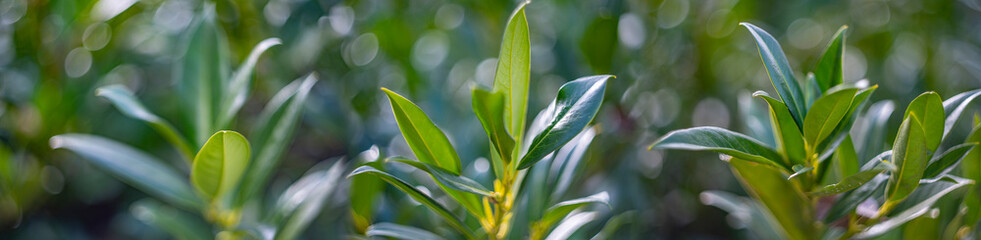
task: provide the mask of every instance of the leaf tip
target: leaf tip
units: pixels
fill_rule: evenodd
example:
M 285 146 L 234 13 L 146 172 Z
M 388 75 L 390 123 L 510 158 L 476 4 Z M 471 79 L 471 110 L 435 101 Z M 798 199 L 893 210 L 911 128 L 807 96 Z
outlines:
M 63 147 L 64 145 L 64 141 L 61 136 L 62 135 L 56 135 L 58 136 L 54 136 L 49 139 L 49 144 L 52 149 L 58 149 Z

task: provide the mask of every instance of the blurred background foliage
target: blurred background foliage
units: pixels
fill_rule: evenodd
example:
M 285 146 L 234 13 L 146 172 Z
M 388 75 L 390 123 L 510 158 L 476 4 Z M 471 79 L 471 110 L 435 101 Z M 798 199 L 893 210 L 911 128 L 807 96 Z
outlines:
M 825 1 L 679 0 L 536 0 L 526 8 L 531 34 L 532 78 L 529 110 L 545 108 L 561 84 L 582 75 L 613 74 L 602 109 L 594 122 L 599 126 L 568 196 L 582 197 L 600 191 L 610 192 L 612 209 L 602 210 L 601 220 L 613 219 L 621 226 L 605 236 L 616 238 L 694 238 L 707 239 L 758 238 L 745 229 L 755 223 L 704 204 L 703 190 L 722 190 L 744 194 L 726 166 L 714 154 L 647 151 L 646 146 L 669 129 L 708 125 L 739 129 L 749 135 L 759 122 L 747 121 L 764 104 L 747 96 L 754 90 L 773 92 L 752 39 L 737 23 L 751 22 L 767 30 L 780 41 L 793 69 L 811 70 L 836 29 L 848 24 L 844 76 L 846 83 L 864 79 L 881 86 L 873 98 L 905 103 L 924 91 L 936 91 L 945 98 L 981 85 L 981 0 L 829 0 Z M 125 117 L 93 93 L 96 87 L 118 82 L 133 90 L 148 107 L 162 116 L 177 116 L 175 69 L 185 31 L 205 5 L 198 0 L 0 0 L 0 215 L 0 238 L 65 239 L 167 238 L 164 233 L 140 222 L 128 207 L 144 195 L 85 164 L 68 152 L 50 150 L 48 138 L 64 132 L 87 132 L 109 137 L 166 156 L 177 154 L 149 126 Z M 489 185 L 488 143 L 470 107 L 470 88 L 492 85 L 501 32 L 516 1 L 358 0 L 212 0 L 230 44 L 230 62 L 240 63 L 256 43 L 268 37 L 282 38 L 284 45 L 272 49 L 258 62 L 251 95 L 235 126 L 252 126 L 262 106 L 280 87 L 312 70 L 322 79 L 314 88 L 292 144 L 270 188 L 282 189 L 315 163 L 334 157 L 369 162 L 384 156 L 411 155 L 379 87 L 392 89 L 417 102 L 446 133 L 458 150 L 467 172 Z M 418 204 L 390 189 L 355 207 L 373 209 L 375 219 L 426 228 L 441 224 Z M 304 236 L 311 239 L 338 238 L 364 230 L 349 215 L 348 194 L 335 194 Z M 601 230 L 606 221 L 594 221 L 580 231 L 591 236 Z M 405 168 L 407 178 L 432 184 Z M 898 126 L 899 118 L 893 117 L 890 126 Z

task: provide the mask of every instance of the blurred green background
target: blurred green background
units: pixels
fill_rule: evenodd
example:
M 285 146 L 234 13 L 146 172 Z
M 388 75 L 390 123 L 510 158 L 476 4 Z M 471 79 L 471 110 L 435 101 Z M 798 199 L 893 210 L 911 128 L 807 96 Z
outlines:
M 981 85 L 981 0 L 823 0 L 817 1 L 687 0 L 535 0 L 527 8 L 532 46 L 530 116 L 547 105 L 561 84 L 583 75 L 614 74 L 596 122 L 598 131 L 569 194 L 577 197 L 608 190 L 612 207 L 582 231 L 597 232 L 610 217 L 622 222 L 613 239 L 754 239 L 746 218 L 705 205 L 699 194 L 707 189 L 744 193 L 724 163 L 713 153 L 647 151 L 647 146 L 662 134 L 677 128 L 710 125 L 735 129 L 752 136 L 753 118 L 763 103 L 748 97 L 755 90 L 773 91 L 751 37 L 738 23 L 747 21 L 766 29 L 780 41 L 799 80 L 815 65 L 830 38 L 841 25 L 848 25 L 844 74 L 846 83 L 866 79 L 881 87 L 872 98 L 905 103 L 924 91 L 935 91 L 945 98 Z M 177 116 L 175 69 L 185 29 L 203 12 L 202 0 L 0 0 L 0 215 L 0 239 L 167 239 L 164 233 L 140 222 L 129 210 L 131 203 L 146 196 L 79 160 L 75 154 L 49 149 L 48 138 L 65 132 L 83 132 L 106 136 L 164 156 L 177 155 L 149 126 L 126 117 L 93 92 L 95 88 L 116 82 L 131 88 L 148 107 L 162 116 Z M 488 177 L 488 143 L 470 106 L 470 88 L 492 85 L 503 28 L 517 1 L 360 0 L 211 0 L 230 43 L 231 62 L 239 64 L 262 39 L 277 37 L 284 41 L 259 60 L 250 96 L 235 126 L 252 126 L 265 101 L 292 80 L 314 71 L 322 79 L 313 89 L 293 142 L 270 187 L 280 190 L 314 164 L 335 157 L 411 155 L 379 87 L 389 87 L 417 103 L 449 137 L 459 152 L 467 173 Z M 355 233 L 349 214 L 347 189 L 340 189 L 304 236 L 310 239 L 337 239 Z M 412 222 L 424 209 L 390 190 L 375 207 L 381 220 L 423 226 L 440 224 L 434 219 Z

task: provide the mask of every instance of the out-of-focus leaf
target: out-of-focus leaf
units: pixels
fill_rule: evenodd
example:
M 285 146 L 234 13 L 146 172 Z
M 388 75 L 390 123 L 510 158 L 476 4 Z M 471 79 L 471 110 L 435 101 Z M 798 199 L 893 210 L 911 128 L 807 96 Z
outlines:
M 819 61 L 815 70 L 815 77 L 816 81 L 820 87 L 822 93 L 835 86 L 843 82 L 842 58 L 844 57 L 844 50 L 845 34 L 848 27 L 846 26 L 841 26 L 829 43 L 824 53 Z
M 805 141 L 809 148 L 815 150 L 820 143 L 832 133 L 849 111 L 853 99 L 858 90 L 853 88 L 844 89 L 829 93 L 818 99 L 810 109 L 810 114 L 805 117 L 803 125 L 803 134 Z
M 555 160 L 552 165 L 549 176 L 554 176 L 554 184 L 551 190 L 552 194 L 550 199 L 560 199 L 568 190 L 574 179 L 578 178 L 576 174 L 580 167 L 586 151 L 596 135 L 598 130 L 594 127 L 590 127 L 585 130 L 563 147 L 555 153 Z
M 805 146 L 801 130 L 795 121 L 784 103 L 770 97 L 764 91 L 758 91 L 753 94 L 754 97 L 759 97 L 765 100 L 769 104 L 771 125 L 776 139 L 777 149 L 790 160 L 787 165 L 805 164 Z
M 506 102 L 506 95 L 500 92 L 492 93 L 480 88 L 474 88 L 472 91 L 472 106 L 475 113 L 482 125 L 494 149 L 503 161 L 503 165 L 511 164 L 511 155 L 515 145 L 515 140 L 508 134 L 508 130 L 503 118 L 506 114 L 505 104 Z
M 974 146 L 964 157 L 960 164 L 962 173 L 965 178 L 975 181 L 975 184 L 971 186 L 963 201 L 963 205 L 966 209 L 964 217 L 964 226 L 976 226 L 981 216 L 981 148 Z M 967 138 L 966 142 L 981 142 L 981 125 L 976 124 Z
M 888 120 L 895 108 L 895 104 L 891 101 L 886 100 L 878 102 L 870 106 L 866 113 L 852 130 L 851 135 L 855 138 L 856 149 L 859 153 L 859 165 L 864 165 L 866 161 L 873 158 L 885 149 L 885 141 L 880 140 L 886 137 L 885 134 Z
M 201 218 L 175 208 L 167 206 L 161 203 L 151 199 L 144 199 L 136 202 L 130 208 L 130 213 L 137 219 L 147 224 L 161 229 L 165 231 L 175 238 L 183 240 L 205 240 L 214 238 L 211 233 L 211 229 L 208 228 L 209 224 L 203 221 Z
M 914 113 L 921 122 L 923 130 L 925 134 L 925 141 L 928 151 L 935 151 L 939 145 L 944 135 L 945 119 L 943 104 L 939 94 L 932 92 L 926 92 L 914 99 L 909 105 L 904 115 L 905 118 Z
M 303 78 L 295 80 L 280 90 L 269 101 L 261 113 L 253 134 L 253 141 L 256 151 L 236 196 L 234 204 L 239 207 L 251 198 L 264 187 L 271 174 L 277 167 L 280 157 L 291 142 L 293 133 L 302 112 L 305 103 L 313 86 L 317 83 L 318 79 L 315 74 L 310 74 Z
M 415 200 L 421 203 L 439 215 L 452 227 L 464 235 L 468 239 L 475 239 L 474 235 L 464 223 L 458 219 L 448 210 L 435 200 L 429 196 L 400 179 L 392 175 L 369 166 L 361 166 L 350 173 L 349 177 L 364 174 L 370 174 L 378 177 L 399 189 L 407 194 Z
M 776 223 L 768 217 L 766 212 L 758 202 L 746 197 L 738 196 L 731 193 L 720 191 L 703 191 L 699 196 L 701 202 L 706 205 L 714 206 L 728 212 L 730 217 L 746 225 L 749 230 L 755 234 L 761 239 L 778 239 L 782 236 L 773 227 Z
M 964 143 L 950 148 L 941 154 L 935 155 L 928 165 L 922 178 L 927 179 L 934 178 L 950 171 L 960 162 L 967 152 L 977 145 L 977 143 Z
M 72 151 L 82 156 L 90 163 L 130 185 L 171 204 L 190 210 L 198 210 L 202 205 L 201 199 L 194 193 L 190 184 L 174 170 L 147 154 L 124 144 L 108 139 L 92 135 L 78 134 L 65 134 L 51 137 L 50 146 L 55 149 L 64 148 Z
M 381 88 L 389 97 L 393 112 L 403 136 L 413 152 L 420 161 L 434 165 L 444 169 L 455 175 L 460 175 L 460 159 L 455 150 L 445 135 L 418 106 L 400 95 L 385 88 Z
M 800 208 L 810 204 L 805 194 L 791 182 L 785 179 L 781 171 L 770 166 L 734 157 L 729 162 L 733 170 L 744 187 L 755 199 L 759 200 L 779 225 L 774 227 L 781 229 L 777 231 L 789 239 L 815 239 L 813 226 L 811 222 L 813 215 L 809 208 Z
M 898 133 L 893 146 L 892 164 L 896 165 L 897 169 L 891 175 L 887 185 L 886 194 L 888 201 L 895 203 L 900 202 L 916 189 L 929 159 L 926 136 L 923 128 L 917 113 L 912 113 L 903 122 Z
M 236 132 L 223 130 L 216 133 L 208 140 L 195 157 L 192 164 L 191 175 L 191 181 L 195 188 L 207 198 L 206 200 L 212 200 L 222 196 L 230 190 L 234 189 L 238 184 L 245 172 L 250 160 L 251 149 L 248 142 L 245 137 Z
M 573 214 L 566 218 L 554 229 L 549 234 L 545 239 L 548 240 L 559 240 L 570 239 L 571 236 L 584 225 L 598 218 L 599 213 L 594 211 L 586 212 L 577 213 Z
M 885 166 L 880 164 L 872 169 L 862 171 L 844 178 L 840 182 L 820 187 L 809 194 L 813 196 L 827 196 L 845 192 L 859 187 L 873 179 L 874 177 L 889 169 Z
M 96 95 L 104 97 L 112 102 L 121 112 L 130 117 L 141 120 L 147 123 L 179 150 L 186 161 L 190 162 L 194 154 L 192 149 L 188 143 L 169 122 L 146 109 L 144 105 L 127 89 L 121 85 L 110 85 L 96 89 Z
M 187 121 L 194 127 L 191 135 L 196 146 L 202 146 L 211 134 L 218 130 L 215 121 L 220 110 L 221 99 L 227 89 L 226 82 L 230 71 L 227 58 L 228 54 L 227 41 L 221 28 L 215 22 L 215 11 L 214 6 L 209 6 L 204 9 L 203 17 L 197 20 L 189 29 L 186 41 L 186 51 L 180 64 L 174 64 L 179 67 L 178 81 L 179 102 Z
M 379 193 L 384 191 L 384 182 L 376 177 L 367 175 L 351 176 L 349 191 L 350 189 L 350 194 L 349 199 L 351 211 L 352 223 L 357 233 L 364 234 L 366 230 L 373 222 L 376 202 L 377 202 Z M 384 169 L 380 158 L 378 146 L 372 146 L 370 149 L 363 152 L 357 158 L 362 164 L 374 167 L 377 169 Z
M 915 191 L 903 204 L 894 209 L 887 220 L 882 221 L 872 226 L 855 236 L 857 238 L 868 238 L 877 236 L 885 233 L 895 228 L 928 212 L 935 202 L 937 202 L 940 198 L 957 189 L 974 183 L 973 181 L 966 179 L 951 176 L 947 176 L 937 180 L 930 180 L 919 183 L 923 185 Z
M 590 196 L 561 202 L 553 206 L 546 210 L 541 220 L 536 223 L 539 227 L 548 228 L 560 220 L 566 217 L 568 214 L 577 209 L 588 204 L 592 204 L 597 203 L 609 206 L 609 196 L 607 192 L 602 192 Z
M 808 73 L 805 79 L 805 83 L 802 90 L 805 96 L 805 107 L 806 105 L 809 109 L 817 99 L 822 96 L 823 91 L 827 90 L 822 90 L 817 81 L 815 77 L 814 73 Z
M 963 112 L 970 103 L 979 96 L 981 96 L 981 89 L 977 89 L 971 91 L 963 92 L 952 97 L 943 102 L 943 108 L 946 115 L 944 132 L 942 136 L 946 136 L 953 127 Z
M 926 213 L 909 221 L 902 229 L 902 234 L 904 239 L 940 239 L 941 235 L 939 217 L 939 209 L 933 208 Z
M 839 179 L 843 179 L 847 176 L 855 175 L 859 169 L 859 163 L 852 139 L 850 135 L 846 137 L 844 142 L 838 146 L 834 159 L 835 170 Z
M 806 113 L 805 99 L 792 71 L 784 53 L 778 42 L 768 33 L 762 29 L 752 24 L 743 22 L 739 24 L 746 27 L 754 37 L 756 43 L 765 68 L 775 89 L 782 100 L 787 106 L 795 120 L 799 124 L 803 124 Z
M 428 173 L 441 183 L 453 189 L 470 193 L 477 194 L 489 197 L 493 197 L 493 192 L 472 179 L 459 175 L 455 175 L 447 171 L 432 165 L 402 157 L 394 157 L 388 158 L 387 161 L 394 161 L 409 165 Z
M 653 144 L 650 148 L 667 149 L 677 149 L 699 151 L 713 151 L 733 156 L 733 157 L 777 167 L 788 172 L 792 172 L 789 166 L 784 165 L 779 162 L 780 155 L 773 150 L 759 142 L 744 135 L 724 129 L 716 127 L 696 127 L 682 130 L 677 130 L 669 133 Z
M 320 213 L 325 201 L 333 190 L 339 184 L 345 169 L 344 164 L 338 158 L 329 169 L 323 169 L 329 161 L 321 163 L 314 167 L 304 176 L 298 180 L 283 192 L 276 203 L 275 211 L 273 220 L 278 226 L 274 239 L 296 239 L 307 227 L 314 218 Z
M 269 38 L 260 42 L 255 46 L 246 59 L 233 74 L 223 95 L 221 101 L 221 111 L 216 124 L 216 128 L 224 128 L 228 125 L 245 102 L 248 96 L 248 89 L 252 73 L 257 63 L 260 56 L 270 48 L 281 44 L 281 40 L 277 38 Z
M 638 215 L 637 210 L 630 210 L 616 215 L 610 218 L 599 232 L 589 240 L 596 240 L 611 239 L 616 232 L 623 226 L 636 221 L 638 217 L 636 216 Z
M 369 227 L 365 234 L 370 237 L 388 237 L 398 239 L 414 240 L 419 239 L 423 239 L 440 240 L 444 239 L 443 237 L 434 233 L 421 229 L 413 227 L 391 223 L 376 223 Z
M 504 121 L 509 133 L 516 140 L 516 146 L 521 146 L 527 113 L 527 106 L 530 77 L 530 38 L 528 25 L 525 13 L 525 6 L 530 2 L 522 2 L 514 11 L 509 19 L 503 34 L 494 83 L 493 92 L 505 92 L 505 110 Z M 518 155 L 512 153 L 512 159 L 516 159 Z
M 851 191 L 848 191 L 841 195 L 825 216 L 824 223 L 831 223 L 843 217 L 856 210 L 859 205 L 877 193 L 881 196 L 889 177 L 885 175 L 875 175 L 872 179 L 859 187 Z
M 539 160 L 561 147 L 582 131 L 592 120 L 600 108 L 606 87 L 606 80 L 614 76 L 608 75 L 599 75 L 579 78 L 561 86 L 555 99 L 548 107 L 544 115 L 548 125 L 540 132 L 528 132 L 535 136 L 531 142 L 526 153 L 518 163 L 517 169 L 524 169 L 530 167 Z

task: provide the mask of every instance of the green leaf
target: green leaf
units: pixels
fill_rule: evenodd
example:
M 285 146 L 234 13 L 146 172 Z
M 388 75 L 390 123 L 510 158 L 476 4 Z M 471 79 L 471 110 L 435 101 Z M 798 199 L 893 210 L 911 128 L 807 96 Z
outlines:
M 806 112 L 805 99 L 791 69 L 784 53 L 781 48 L 779 43 L 767 32 L 752 24 L 743 22 L 739 24 L 746 27 L 754 37 L 763 63 L 773 85 L 782 100 L 787 106 L 795 120 L 799 124 L 803 123 Z
M 195 157 L 192 165 L 191 174 L 191 181 L 197 190 L 208 200 L 214 200 L 236 187 L 243 175 L 249 163 L 251 151 L 249 144 L 245 137 L 236 132 L 224 130 L 216 133 L 209 139 Z
M 190 210 L 198 210 L 202 205 L 201 200 L 194 193 L 187 181 L 171 168 L 163 164 L 158 160 L 147 154 L 124 144 L 108 139 L 97 136 L 81 134 L 65 134 L 51 137 L 50 144 L 53 149 L 61 148 L 70 150 L 82 156 L 90 163 L 128 184 L 150 195 L 174 205 Z
M 864 170 L 849 176 L 834 184 L 826 185 L 818 188 L 810 193 L 810 195 L 819 197 L 824 196 L 828 196 L 848 191 L 859 187 L 873 179 L 874 177 L 889 169 L 884 165 L 881 164 L 874 168 L 869 170 Z
M 971 150 L 978 143 L 964 143 L 950 148 L 941 154 L 935 155 L 928 165 L 923 176 L 924 179 L 934 178 L 950 171 L 960 162 L 967 152 Z
M 276 203 L 274 218 L 273 222 L 278 226 L 274 239 L 295 239 L 302 234 L 302 233 L 316 216 L 320 214 L 325 201 L 331 193 L 340 183 L 341 178 L 345 169 L 344 164 L 338 159 L 335 160 L 329 169 L 324 169 L 330 160 L 323 162 L 312 168 L 301 178 L 294 183 L 282 193 Z
M 813 214 L 809 208 L 801 208 L 801 206 L 807 206 L 811 204 L 805 194 L 791 182 L 785 179 L 781 171 L 766 165 L 753 162 L 736 157 L 729 161 L 733 170 L 744 187 L 755 199 L 759 200 L 779 225 L 780 233 L 790 239 L 811 239 L 816 238 L 812 223 Z
M 955 190 L 974 183 L 970 180 L 951 176 L 947 176 L 940 179 L 920 182 L 923 186 L 917 189 L 904 203 L 905 206 L 898 206 L 893 212 L 888 219 L 871 226 L 854 237 L 858 238 L 869 238 L 881 235 L 895 228 L 928 212 L 931 207 L 942 197 Z
M 434 179 L 452 189 L 485 196 L 489 197 L 493 197 L 493 192 L 474 180 L 460 175 L 456 175 L 430 164 L 421 162 L 398 156 L 386 159 L 386 161 L 394 161 L 412 166 L 429 174 L 434 177 Z
M 480 121 L 494 149 L 503 161 L 504 165 L 510 164 L 512 151 L 515 145 L 515 141 L 508 133 L 507 127 L 504 121 L 506 97 L 502 92 L 491 93 L 485 90 L 475 87 L 472 91 L 473 100 L 472 101 L 473 110 Z
M 218 130 L 215 124 L 216 116 L 220 111 L 221 99 L 227 87 L 225 82 L 229 74 L 227 41 L 221 27 L 215 23 L 215 10 L 213 5 L 205 7 L 202 18 L 198 20 L 189 28 L 186 40 L 186 49 L 180 64 L 175 64 L 179 69 L 178 81 L 179 102 L 186 119 L 193 127 L 192 139 L 196 146 L 202 146 L 211 134 Z
M 852 88 L 848 88 L 829 93 L 818 99 L 810 109 L 810 113 L 805 118 L 803 126 L 803 135 L 806 143 L 815 153 L 819 144 L 833 132 L 848 112 L 851 106 L 852 101 L 859 89 Z
M 937 149 L 943 137 L 945 125 L 944 123 L 945 119 L 943 104 L 939 94 L 932 92 L 926 92 L 914 99 L 908 106 L 904 115 L 904 118 L 908 117 L 911 113 L 915 113 L 921 121 L 926 140 L 927 148 L 931 152 Z
M 272 97 L 260 114 L 253 135 L 253 141 L 256 151 L 239 188 L 235 199 L 234 206 L 241 206 L 263 189 L 273 171 L 277 168 L 283 153 L 292 141 L 294 131 L 312 87 L 319 81 L 315 74 L 310 74 L 303 78 L 295 80 L 283 88 Z
M 822 93 L 843 82 L 842 59 L 844 55 L 844 50 L 845 34 L 848 27 L 846 26 L 841 26 L 829 43 L 824 53 L 818 63 L 815 72 L 815 77 Z
M 699 194 L 699 199 L 703 204 L 717 207 L 729 213 L 727 219 L 735 219 L 745 226 L 760 239 L 779 239 L 781 236 L 778 229 L 771 227 L 777 224 L 774 220 L 770 218 L 759 202 L 746 197 L 740 196 L 728 192 L 708 190 L 710 191 L 704 191 Z
M 893 145 L 893 149 L 892 162 L 897 168 L 890 177 L 886 191 L 887 201 L 895 203 L 900 202 L 916 189 L 929 159 L 929 155 L 927 147 L 927 141 L 921 121 L 919 119 L 918 114 L 914 112 L 907 117 L 902 124 Z
M 251 76 L 260 56 L 270 48 L 281 44 L 281 40 L 277 38 L 269 38 L 260 42 L 255 46 L 246 59 L 232 75 L 231 79 L 228 82 L 228 87 L 224 92 L 221 102 L 221 113 L 218 117 L 216 128 L 226 128 L 236 114 L 244 104 L 248 96 L 248 88 L 250 84 Z
M 352 225 L 357 233 L 364 234 L 367 228 L 372 224 L 376 209 L 376 202 L 381 199 L 377 196 L 384 191 L 385 183 L 381 180 L 373 176 L 363 175 L 351 177 L 349 191 L 349 199 Z M 370 149 L 363 152 L 356 158 L 358 163 L 374 167 L 378 169 L 383 169 L 383 165 L 379 158 L 379 148 L 373 145 Z
M 655 148 L 660 149 L 676 149 L 698 151 L 712 151 L 729 155 L 733 157 L 773 166 L 788 172 L 793 172 L 790 167 L 779 163 L 780 155 L 773 150 L 761 143 L 744 135 L 724 129 L 716 127 L 697 127 L 687 129 L 672 131 L 653 144 L 649 149 Z
M 863 165 L 869 159 L 871 159 L 881 152 L 885 150 L 887 141 L 882 141 L 886 136 L 886 131 L 888 120 L 895 108 L 895 104 L 892 101 L 886 100 L 871 105 L 864 115 L 860 118 L 861 120 L 856 123 L 856 127 L 852 129 L 853 136 L 855 140 L 856 148 L 859 152 L 859 165 Z
M 361 166 L 353 171 L 348 175 L 349 177 L 364 174 L 368 174 L 376 176 L 389 183 L 419 202 L 426 206 L 439 215 L 452 227 L 464 235 L 468 239 L 475 239 L 474 235 L 466 226 L 463 222 L 456 218 L 453 214 L 434 199 L 400 179 L 392 175 L 369 166 Z
M 180 135 L 174 126 L 164 119 L 147 110 L 143 104 L 127 89 L 121 85 L 108 85 L 100 88 L 96 90 L 96 95 L 104 97 L 110 101 L 124 114 L 129 117 L 144 121 L 160 134 L 176 148 L 189 163 L 192 159 L 193 153 L 189 144 L 184 137 Z
M 606 80 L 614 76 L 608 75 L 598 75 L 579 78 L 565 84 L 561 87 L 554 101 L 549 105 L 547 109 L 536 122 L 544 121 L 546 127 L 539 132 L 528 132 L 535 136 L 531 142 L 526 153 L 518 163 L 517 169 L 524 169 L 529 167 L 565 144 L 585 129 L 598 112 L 602 102 L 606 86 Z
M 199 217 L 161 203 L 151 199 L 143 199 L 134 203 L 130 208 L 130 213 L 137 219 L 149 225 L 156 227 L 165 231 L 176 239 L 187 240 L 205 240 L 214 238 L 208 224 Z
M 844 217 L 850 213 L 854 212 L 857 207 L 863 202 L 877 194 L 881 196 L 884 191 L 886 183 L 889 177 L 881 174 L 875 176 L 869 181 L 855 189 L 850 191 L 848 191 L 841 195 L 825 216 L 824 222 L 829 224 Z
M 425 230 L 413 227 L 391 223 L 376 223 L 369 227 L 365 234 L 370 237 L 385 237 L 410 240 L 417 239 L 423 239 L 440 240 L 445 239 L 441 236 Z
M 777 147 L 781 154 L 791 161 L 783 163 L 789 165 L 805 164 L 806 153 L 804 141 L 801 133 L 800 128 L 794 120 L 789 111 L 784 103 L 772 98 L 766 92 L 758 91 L 752 94 L 755 97 L 759 97 L 765 100 L 769 104 L 771 125 L 776 139 Z
M 945 120 L 945 126 L 943 135 L 946 136 L 953 127 L 963 112 L 969 104 L 979 96 L 981 96 L 981 89 L 978 89 L 970 91 L 961 93 L 949 98 L 943 102 L 944 113 L 948 116 Z
M 589 211 L 585 212 L 581 212 L 575 213 L 562 220 L 548 235 L 544 240 L 554 240 L 575 239 L 573 235 L 581 229 L 585 225 L 599 218 L 600 213 L 596 211 Z
M 842 179 L 846 176 L 850 176 L 856 174 L 859 170 L 859 162 L 852 138 L 849 134 L 842 143 L 838 147 L 835 153 L 833 162 L 836 168 L 835 169 L 837 175 Z
M 981 148 L 974 147 L 964 156 L 961 162 L 961 170 L 964 177 L 976 182 L 970 188 L 963 201 L 963 205 L 966 209 L 964 220 L 965 226 L 976 226 L 981 216 L 981 183 L 981 156 Z M 976 124 L 968 136 L 966 142 L 981 142 L 981 125 Z
M 609 194 L 606 192 L 602 192 L 590 196 L 561 202 L 547 209 L 541 219 L 535 224 L 539 227 L 547 229 L 560 220 L 566 217 L 568 214 L 577 209 L 588 204 L 604 204 L 609 206 Z
M 381 88 L 389 97 L 393 112 L 403 136 L 417 158 L 424 163 L 435 165 L 456 175 L 460 175 L 460 159 L 455 150 L 445 135 L 418 106 L 400 95 L 385 88 Z
M 508 131 L 515 140 L 517 146 L 521 146 L 527 113 L 527 106 L 530 76 L 530 40 L 528 24 L 525 14 L 525 6 L 530 2 L 522 2 L 514 11 L 509 19 L 503 34 L 494 83 L 493 92 L 505 92 L 505 110 L 504 121 Z M 512 154 L 512 159 L 517 158 L 517 154 Z

